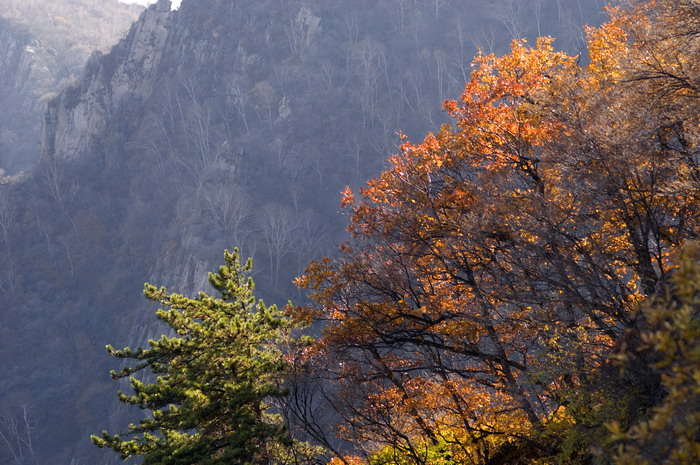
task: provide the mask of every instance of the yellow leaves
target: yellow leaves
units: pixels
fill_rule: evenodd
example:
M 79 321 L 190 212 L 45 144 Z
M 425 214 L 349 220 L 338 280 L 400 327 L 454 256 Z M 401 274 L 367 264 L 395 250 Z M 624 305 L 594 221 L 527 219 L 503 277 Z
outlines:
M 442 335 L 453 341 L 453 344 L 457 347 L 464 343 L 473 343 L 473 341 L 478 341 L 484 334 L 483 328 L 471 321 L 465 320 L 457 320 L 455 321 L 445 321 L 436 326 L 433 330 L 434 333 Z M 449 310 L 454 311 L 454 309 Z
M 331 459 L 328 463 L 328 465 L 367 465 L 367 461 L 365 459 L 355 456 L 344 456 L 342 459 L 335 457 Z
M 596 87 L 612 82 L 618 82 L 624 74 L 629 56 L 629 38 L 624 26 L 628 23 L 628 18 L 621 12 L 620 8 L 609 8 L 610 20 L 599 28 L 587 28 L 586 32 L 588 40 L 588 50 L 590 61 L 587 70 L 591 80 L 589 86 Z

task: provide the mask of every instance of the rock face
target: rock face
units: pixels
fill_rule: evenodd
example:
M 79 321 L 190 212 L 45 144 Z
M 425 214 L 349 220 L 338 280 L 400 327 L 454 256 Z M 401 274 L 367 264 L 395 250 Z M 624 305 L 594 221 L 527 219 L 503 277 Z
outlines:
M 3 156 L 0 165 L 6 169 L 16 166 L 15 157 L 22 158 L 32 152 L 36 148 L 35 137 L 27 136 L 38 132 L 40 118 L 33 118 L 41 113 L 43 96 L 34 94 L 36 88 L 42 83 L 52 81 L 49 66 L 55 58 L 24 28 L 9 21 L 0 19 L 0 83 L 0 106 L 5 109 L 0 119 L 0 154 L 17 153 L 14 157 Z
M 92 55 L 80 81 L 62 94 L 49 105 L 42 130 L 42 147 L 44 152 L 59 159 L 72 159 L 78 155 L 88 153 L 95 137 L 105 133 L 107 118 L 112 114 L 116 113 L 124 101 L 147 98 L 151 94 L 153 82 L 158 78 L 159 66 L 168 36 L 171 19 L 171 2 L 167 0 L 159 0 L 157 4 L 146 10 L 137 23 L 132 27 L 127 36 L 120 44 L 119 50 L 125 53 L 116 63 L 113 55 L 104 56 L 98 52 Z
M 336 214 L 341 190 L 376 174 L 398 142 L 397 130 L 418 138 L 442 122 L 441 99 L 458 96 L 468 76 L 474 42 L 498 52 L 506 49 L 513 18 L 499 19 L 479 1 L 448 2 L 379 0 L 185 0 L 177 11 L 165 0 L 149 7 L 108 55 L 94 54 L 80 79 L 50 102 L 41 134 L 41 159 L 28 180 L 0 187 L 0 292 L 0 358 L 13 361 L 0 381 L 0 403 L 19 419 L 25 406 L 31 406 L 34 449 L 22 449 L 26 463 L 118 463 L 116 458 L 91 446 L 88 434 L 123 427 L 128 410 L 117 407 L 107 369 L 117 367 L 102 351 L 105 344 L 138 346 L 164 329 L 153 321 L 153 309 L 140 300 L 140 287 L 145 280 L 186 294 L 206 289 L 206 272 L 218 266 L 223 249 L 237 247 L 255 260 L 257 290 L 270 303 L 303 298 L 289 283 L 313 257 L 329 252 L 342 238 L 342 219 Z M 541 33 L 563 36 L 562 47 L 576 43 L 569 25 L 595 22 L 594 10 L 579 18 L 579 2 L 552 1 L 540 23 L 553 25 Z M 19 42 L 6 52 L 20 61 L 28 43 Z M 0 463 L 11 462 L 18 451 L 0 447 Z M 489 42 L 482 39 L 493 35 L 502 39 Z
M 0 108 L 4 109 L 0 115 L 0 169 L 12 174 L 27 168 L 37 159 L 38 137 L 42 119 L 48 101 L 57 95 L 61 88 L 76 78 L 93 50 L 105 51 L 125 32 L 141 10 L 139 6 L 121 4 L 113 0 L 62 0 L 49 2 L 34 0 L 1 0 L 0 5 Z

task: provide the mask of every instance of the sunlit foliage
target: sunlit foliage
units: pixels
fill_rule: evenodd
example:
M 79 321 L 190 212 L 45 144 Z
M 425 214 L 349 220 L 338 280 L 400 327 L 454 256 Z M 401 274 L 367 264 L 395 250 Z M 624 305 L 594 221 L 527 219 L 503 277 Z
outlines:
M 384 172 L 358 193 L 345 190 L 344 206 L 350 214 L 353 242 L 343 245 L 339 259 L 314 262 L 298 283 L 314 291 L 317 315 L 329 324 L 316 351 L 337 387 L 332 403 L 342 417 L 341 432 L 376 464 L 489 463 L 552 463 L 547 456 L 585 462 L 606 452 L 581 438 L 579 425 L 587 424 L 602 441 L 604 426 L 631 405 L 618 386 L 611 380 L 608 393 L 604 378 L 636 383 L 610 367 L 623 341 L 645 326 L 645 318 L 636 311 L 641 303 L 669 287 L 675 249 L 698 233 L 700 208 L 698 196 L 698 72 L 698 8 L 695 2 L 669 0 L 610 10 L 610 22 L 588 32 L 588 66 L 580 67 L 578 59 L 554 50 L 551 39 L 539 39 L 534 47 L 516 40 L 506 56 L 479 55 L 473 63 L 474 70 L 461 98 L 444 104 L 454 121 L 418 144 L 405 141 Z M 637 425 L 628 434 L 641 438 Z

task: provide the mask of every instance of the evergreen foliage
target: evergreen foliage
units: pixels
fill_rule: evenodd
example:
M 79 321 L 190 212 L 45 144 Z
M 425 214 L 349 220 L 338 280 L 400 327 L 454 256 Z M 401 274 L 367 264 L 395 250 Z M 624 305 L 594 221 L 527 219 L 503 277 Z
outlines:
M 241 266 L 238 251 L 225 252 L 225 263 L 216 274 L 210 273 L 210 282 L 222 297 L 217 298 L 201 293 L 195 300 L 146 284 L 144 293 L 148 299 L 160 302 L 165 308 L 158 311 L 157 316 L 171 327 L 175 335 L 149 341 L 150 348 L 116 350 L 108 345 L 108 352 L 115 357 L 132 360 L 134 364 L 111 374 L 114 379 L 129 377 L 134 394 L 119 393 L 120 401 L 149 410 L 151 414 L 137 425 L 131 424 L 124 435 L 103 433 L 101 437 L 93 436 L 92 440 L 99 447 L 110 447 L 124 459 L 135 456 L 144 456 L 143 464 L 232 464 L 273 463 L 273 450 L 292 443 L 278 417 L 268 411 L 268 400 L 286 395 L 278 382 L 287 365 L 279 345 L 290 340 L 291 324 L 275 306 L 267 306 L 253 296 L 254 282 L 247 275 L 252 269 L 252 260 Z M 157 376 L 152 383 L 132 376 L 143 369 Z

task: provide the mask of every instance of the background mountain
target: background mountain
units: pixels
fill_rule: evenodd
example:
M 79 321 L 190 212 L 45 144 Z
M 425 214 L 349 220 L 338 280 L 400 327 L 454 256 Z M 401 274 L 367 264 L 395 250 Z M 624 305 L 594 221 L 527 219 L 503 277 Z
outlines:
M 160 0 L 144 12 L 125 38 L 106 55 L 92 55 L 81 77 L 50 101 L 41 133 L 39 162 L 24 179 L 6 179 L 0 190 L 0 353 L 6 372 L 0 380 L 1 430 L 16 439 L 0 446 L 0 463 L 117 463 L 117 459 L 94 448 L 87 437 L 105 427 L 113 431 L 123 424 L 125 412 L 117 407 L 104 344 L 135 347 L 162 332 L 140 294 L 144 280 L 187 294 L 205 288 L 206 272 L 217 266 L 223 249 L 238 246 L 255 259 L 257 291 L 270 303 L 303 298 L 289 283 L 310 259 L 342 240 L 342 218 L 337 215 L 340 191 L 377 173 L 398 142 L 399 129 L 415 139 L 442 123 L 441 100 L 459 95 L 470 73 L 470 63 L 478 45 L 486 52 L 506 50 L 511 39 L 553 34 L 559 47 L 575 52 L 582 42 L 581 25 L 600 21 L 600 5 L 595 1 L 537 1 L 375 0 L 273 1 L 187 0 L 174 12 L 168 0 Z
M 58 94 L 59 90 L 77 79 L 90 55 L 96 51 L 105 52 L 121 38 L 143 9 L 137 5 L 129 5 L 113 0 L 1 0 L 0 5 L 0 107 L 4 109 L 0 115 L 0 168 L 12 175 L 36 162 L 38 136 L 46 103 Z

